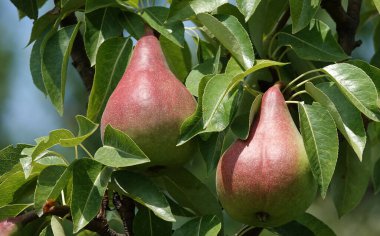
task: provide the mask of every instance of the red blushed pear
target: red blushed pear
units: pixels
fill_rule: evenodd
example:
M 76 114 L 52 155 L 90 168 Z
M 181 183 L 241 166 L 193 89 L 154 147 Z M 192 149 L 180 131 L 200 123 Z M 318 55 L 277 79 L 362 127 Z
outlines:
M 158 40 L 154 35 L 152 29 L 147 28 L 145 36 L 139 39 L 135 47 L 125 72 L 122 78 L 110 97 L 103 113 L 101 120 L 101 133 L 103 138 L 105 128 L 108 124 L 128 134 L 139 146 L 152 161 L 147 166 L 161 166 L 170 167 L 182 165 L 194 155 L 196 148 L 196 144 L 192 141 L 180 146 L 176 146 L 179 136 L 180 127 L 184 120 L 192 114 L 196 108 L 196 102 L 194 98 L 186 88 L 175 76 L 170 70 L 168 66 Z
M 263 227 L 274 227 L 287 223 L 301 214 L 310 206 L 316 195 L 317 185 L 312 174 L 302 138 L 290 114 L 278 83 L 267 90 L 263 96 L 260 111 L 252 125 L 249 136 L 246 140 L 237 140 L 223 155 L 218 163 L 216 179 L 217 194 L 222 205 L 228 214 L 236 220 L 249 225 Z

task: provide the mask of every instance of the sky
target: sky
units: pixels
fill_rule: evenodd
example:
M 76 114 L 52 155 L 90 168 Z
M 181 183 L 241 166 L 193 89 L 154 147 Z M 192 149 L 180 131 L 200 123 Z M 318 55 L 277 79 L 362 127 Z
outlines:
M 6 133 L 10 135 L 10 140 L 12 144 L 21 143 L 32 143 L 35 138 L 46 135 L 52 130 L 65 126 L 62 119 L 51 104 L 48 98 L 34 86 L 29 67 L 29 62 L 32 45 L 26 47 L 28 42 L 33 24 L 33 21 L 26 17 L 20 21 L 16 7 L 9 1 L 0 1 L 0 24 L 2 31 L 0 35 L 3 42 L 11 42 L 10 48 L 13 52 L 14 56 L 14 60 L 9 74 L 9 78 L 0 78 L 11 80 L 10 90 L 7 99 L 5 107 L 2 114 L 2 121 L 7 123 L 3 126 L 7 129 L 0 131 L 0 133 Z M 50 7 L 49 3 L 41 9 L 44 13 Z M 71 91 L 67 91 L 69 97 Z

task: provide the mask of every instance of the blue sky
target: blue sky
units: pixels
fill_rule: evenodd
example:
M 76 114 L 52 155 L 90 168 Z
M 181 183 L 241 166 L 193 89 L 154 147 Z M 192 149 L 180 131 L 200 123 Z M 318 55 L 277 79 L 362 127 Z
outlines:
M 51 130 L 61 127 L 60 117 L 51 105 L 49 100 L 34 86 L 29 68 L 29 59 L 32 46 L 26 47 L 32 27 L 33 23 L 29 18 L 24 18 L 19 22 L 17 10 L 10 1 L 0 1 L 0 23 L 2 31 L 0 36 L 5 43 L 10 42 L 10 48 L 13 52 L 14 56 L 14 61 L 8 78 L 0 78 L 11 80 L 10 90 L 4 112 L 0 115 L 3 117 L 2 122 L 7 122 L 5 132 L 11 134 L 11 143 L 32 143 L 34 138 L 46 135 Z

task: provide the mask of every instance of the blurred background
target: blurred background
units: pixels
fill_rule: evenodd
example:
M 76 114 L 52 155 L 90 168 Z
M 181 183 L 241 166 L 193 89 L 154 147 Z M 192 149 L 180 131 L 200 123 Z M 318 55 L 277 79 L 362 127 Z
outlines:
M 29 66 L 29 60 L 32 46 L 26 47 L 31 31 L 33 22 L 27 18 L 20 20 L 16 9 L 10 1 L 0 1 L 0 120 L 0 150 L 11 144 L 24 143 L 33 144 L 35 138 L 47 135 L 52 129 L 63 128 L 76 132 L 77 128 L 75 115 L 80 114 L 85 115 L 88 94 L 76 71 L 70 65 L 68 73 L 64 115 L 60 117 L 46 97 L 33 84 Z M 349 214 L 339 219 L 330 195 L 324 200 L 318 198 L 308 211 L 330 226 L 338 235 L 373 236 L 380 235 L 380 196 L 374 196 L 370 187 L 368 193 L 358 207 Z M 364 59 L 368 61 L 374 52 L 372 38 L 374 23 L 370 22 L 363 25 L 358 35 L 363 42 L 362 46 L 354 51 L 354 57 Z M 51 0 L 42 9 L 43 13 L 52 8 Z M 230 232 L 236 232 L 234 228 Z

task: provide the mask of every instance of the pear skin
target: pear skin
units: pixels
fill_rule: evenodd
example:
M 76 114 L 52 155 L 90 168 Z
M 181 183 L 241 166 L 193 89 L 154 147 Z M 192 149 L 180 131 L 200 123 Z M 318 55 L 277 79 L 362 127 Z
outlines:
M 147 155 L 151 161 L 147 166 L 161 166 L 170 167 L 182 165 L 191 158 L 196 150 L 196 144 L 192 141 L 180 146 L 176 146 L 179 135 L 180 127 L 184 120 L 192 114 L 196 108 L 196 102 L 194 98 L 184 85 L 180 82 L 170 70 L 168 66 L 158 40 L 154 35 L 151 29 L 147 27 L 145 36 L 138 40 L 131 57 L 128 65 L 122 78 L 110 97 L 107 103 L 101 119 L 101 133 L 103 138 L 105 127 L 109 124 L 129 135 Z
M 289 222 L 304 212 L 310 205 L 316 196 L 317 186 L 312 174 L 302 138 L 290 114 L 278 84 L 270 88 L 264 93 L 259 114 L 255 118 L 250 130 L 249 137 L 245 140 L 238 140 L 228 148 L 221 158 L 217 166 L 216 183 L 217 193 L 222 206 L 233 219 L 249 225 L 261 227 L 275 227 Z

